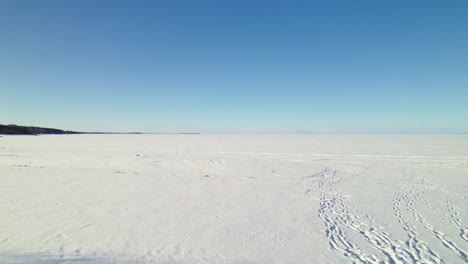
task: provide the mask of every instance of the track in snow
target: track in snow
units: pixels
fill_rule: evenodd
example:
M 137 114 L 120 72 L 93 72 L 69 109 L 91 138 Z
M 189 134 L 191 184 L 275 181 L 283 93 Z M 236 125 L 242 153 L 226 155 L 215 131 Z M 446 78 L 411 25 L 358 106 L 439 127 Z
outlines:
M 462 260 L 466 263 L 468 260 L 466 251 L 455 243 L 453 238 L 451 238 L 442 231 L 438 229 L 416 209 L 415 204 L 418 203 L 425 206 L 445 220 L 447 224 L 459 229 L 460 238 L 467 242 L 467 228 L 462 225 L 459 211 L 454 204 L 453 198 L 464 199 L 464 196 L 449 191 L 431 182 L 423 171 L 419 168 L 415 166 L 411 166 L 403 171 L 403 175 L 396 187 L 393 199 L 393 209 L 396 216 L 406 232 L 409 239 L 407 242 L 417 249 L 416 253 L 422 254 L 427 246 L 424 242 L 418 240 L 418 234 L 415 230 L 415 223 L 419 223 L 433 234 L 442 244 L 442 245 L 450 250 Z M 428 202 L 427 197 L 445 197 L 445 207 L 437 207 Z M 431 250 L 427 252 L 434 254 Z
M 305 194 L 320 199 L 320 207 L 317 214 L 323 221 L 326 228 L 325 233 L 329 242 L 330 248 L 354 263 L 445 263 L 438 253 L 422 240 L 416 231 L 415 222 L 420 224 L 430 231 L 441 243 L 464 262 L 468 262 L 466 252 L 444 233 L 436 228 L 414 208 L 415 200 L 420 200 L 424 205 L 430 208 L 454 227 L 460 229 L 460 236 L 466 243 L 467 237 L 467 228 L 463 226 L 459 217 L 460 213 L 454 204 L 453 197 L 464 199 L 461 195 L 450 192 L 429 182 L 426 175 L 412 167 L 404 172 L 402 178 L 396 186 L 393 198 L 393 208 L 394 214 L 404 230 L 407 236 L 406 240 L 396 240 L 387 232 L 383 226 L 375 223 L 370 215 L 360 212 L 367 217 L 357 215 L 360 210 L 356 205 L 352 204 L 349 198 L 340 191 L 339 184 L 350 182 L 366 174 L 360 173 L 347 174 L 339 170 L 334 166 L 327 166 L 324 170 L 309 176 L 300 179 L 299 183 L 306 188 Z M 425 195 L 430 191 L 436 191 L 446 196 L 446 208 L 436 208 L 429 203 Z M 360 236 L 370 245 L 361 246 L 355 236 Z

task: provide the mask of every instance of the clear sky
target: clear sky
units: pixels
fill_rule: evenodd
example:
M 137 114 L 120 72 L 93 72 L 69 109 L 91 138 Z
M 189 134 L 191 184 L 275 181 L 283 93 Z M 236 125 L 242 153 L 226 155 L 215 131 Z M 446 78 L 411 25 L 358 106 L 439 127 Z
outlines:
M 1 1 L 0 6 L 0 124 L 35 125 L 87 131 L 197 132 L 230 133 L 468 133 L 468 0 L 390 1 L 285 1 L 218 1 L 169 0 L 163 1 L 60 1 L 26 1 Z

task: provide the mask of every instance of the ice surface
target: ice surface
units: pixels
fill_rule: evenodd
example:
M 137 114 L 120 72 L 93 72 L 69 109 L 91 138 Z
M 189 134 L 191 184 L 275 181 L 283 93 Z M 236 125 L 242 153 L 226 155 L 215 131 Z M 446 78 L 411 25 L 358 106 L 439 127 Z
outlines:
M 0 139 L 0 263 L 293 263 L 468 263 L 467 197 L 468 193 L 468 136 L 392 136 L 246 135 L 54 135 L 50 136 L 5 136 Z

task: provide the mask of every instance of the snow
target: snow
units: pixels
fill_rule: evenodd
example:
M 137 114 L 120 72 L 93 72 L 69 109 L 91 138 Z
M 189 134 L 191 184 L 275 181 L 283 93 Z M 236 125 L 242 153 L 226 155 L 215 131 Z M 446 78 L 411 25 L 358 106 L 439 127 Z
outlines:
M 312 135 L 50 135 L 46 136 L 5 136 L 0 138 L 0 263 L 314 263 L 468 263 L 468 198 L 468 136 Z

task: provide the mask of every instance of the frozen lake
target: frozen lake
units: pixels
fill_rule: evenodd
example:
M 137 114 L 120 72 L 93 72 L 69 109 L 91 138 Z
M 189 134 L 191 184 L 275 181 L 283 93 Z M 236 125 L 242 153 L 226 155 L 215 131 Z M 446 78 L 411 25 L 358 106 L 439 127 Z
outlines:
M 0 136 L 0 263 L 226 263 L 468 263 L 468 136 L 271 135 L 49 135 L 45 136 Z

